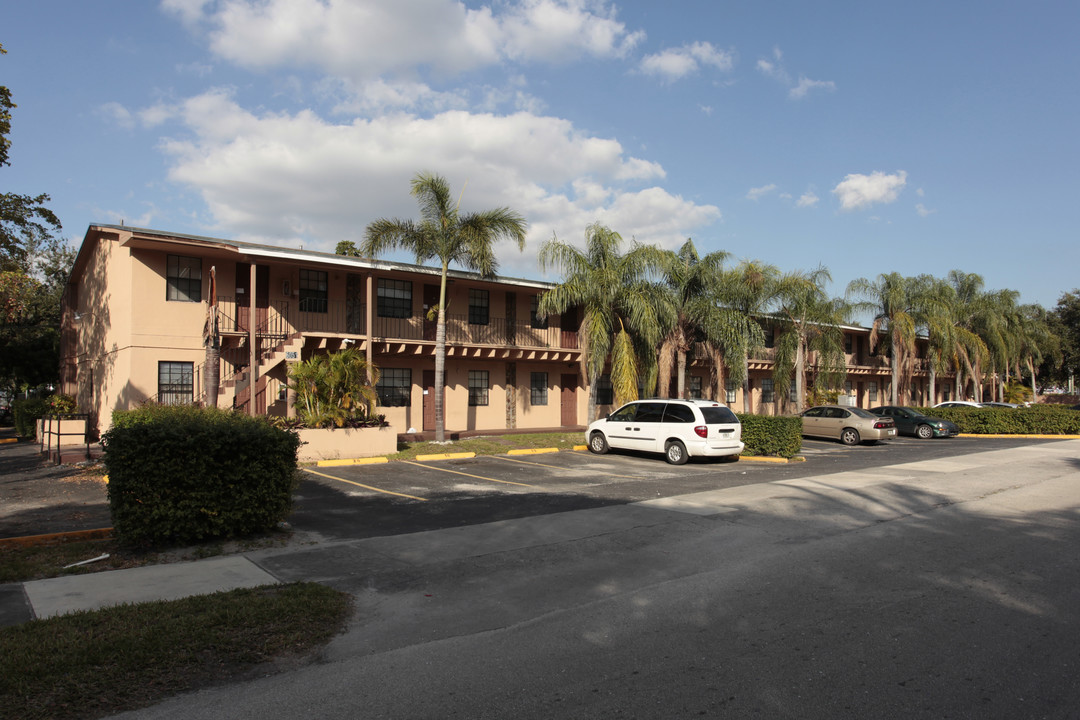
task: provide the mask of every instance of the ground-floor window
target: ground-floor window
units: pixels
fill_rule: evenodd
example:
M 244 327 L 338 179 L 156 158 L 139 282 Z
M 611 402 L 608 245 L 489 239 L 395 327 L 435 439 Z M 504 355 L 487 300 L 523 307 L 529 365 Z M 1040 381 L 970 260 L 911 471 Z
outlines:
M 691 399 L 703 399 L 703 381 L 701 376 L 692 376 L 689 378 L 688 397 Z
M 731 404 L 736 402 L 736 396 L 737 386 L 735 381 L 728 379 L 725 383 L 725 403 Z
M 596 399 L 597 405 L 609 405 L 614 403 L 613 387 L 609 375 L 605 374 L 600 377 L 597 382 Z
M 160 361 L 159 365 L 158 378 L 158 403 L 168 405 L 192 404 L 194 400 L 194 375 L 192 362 L 182 362 Z
M 469 371 L 468 378 L 469 406 L 487 406 L 489 403 L 489 371 Z
M 774 382 L 772 378 L 765 378 L 761 380 L 762 398 L 762 402 L 770 403 L 775 401 Z
M 530 401 L 532 406 L 546 406 L 548 403 L 548 374 L 545 372 L 532 372 L 530 380 Z
M 380 405 L 386 407 L 408 407 L 410 403 L 412 385 L 411 370 L 407 368 L 382 368 L 376 388 Z
M 795 382 L 792 382 L 789 387 L 789 401 L 794 402 L 798 402 L 798 390 Z
M 876 401 L 878 398 L 878 383 L 875 381 L 869 381 L 869 388 L 868 392 L 870 401 Z

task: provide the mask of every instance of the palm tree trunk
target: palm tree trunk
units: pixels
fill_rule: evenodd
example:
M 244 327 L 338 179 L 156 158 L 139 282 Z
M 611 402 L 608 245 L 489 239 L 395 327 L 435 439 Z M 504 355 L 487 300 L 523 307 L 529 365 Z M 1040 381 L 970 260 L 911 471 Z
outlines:
M 743 394 L 744 413 L 748 414 L 752 414 L 752 406 L 750 390 L 750 381 L 748 369 L 748 353 L 744 352 L 742 356 L 743 374 L 743 380 L 742 384 Z
M 678 374 L 677 385 L 677 397 L 684 400 L 686 396 L 685 388 L 686 360 L 686 352 L 680 348 L 677 357 L 677 370 Z
M 931 406 L 935 404 L 936 400 L 936 372 L 932 360 L 929 367 L 929 397 L 926 403 L 927 406 Z
M 205 406 L 210 407 L 217 407 L 220 379 L 220 351 L 215 340 L 206 346 L 204 369 L 204 384 Z
M 899 366 L 899 355 L 895 341 L 890 348 L 891 364 L 891 386 L 890 401 L 891 405 L 898 405 L 898 388 Z
M 796 412 L 806 406 L 805 393 L 805 359 L 803 342 L 801 340 L 797 343 L 795 366 L 795 377 L 796 399 L 797 405 Z
M 435 370 L 435 395 L 434 406 L 435 410 L 436 442 L 441 443 L 445 442 L 444 399 L 446 344 L 446 295 L 448 264 L 444 259 L 442 266 L 439 307 L 438 312 L 436 339 Z

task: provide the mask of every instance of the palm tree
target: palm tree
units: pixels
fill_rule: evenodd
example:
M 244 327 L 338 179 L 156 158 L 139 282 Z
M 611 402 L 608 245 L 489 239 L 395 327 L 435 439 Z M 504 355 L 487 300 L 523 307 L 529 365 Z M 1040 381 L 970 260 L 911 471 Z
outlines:
M 335 353 L 314 355 L 307 360 L 296 364 L 290 370 L 291 387 L 297 394 L 297 410 L 301 420 L 311 427 L 320 427 L 329 425 L 344 426 L 350 419 L 371 417 L 378 401 L 374 385 L 378 382 L 379 373 L 376 367 L 368 364 L 365 355 L 355 348 L 349 348 Z
M 659 394 L 666 398 L 670 392 L 669 382 L 673 363 L 677 372 L 677 397 L 684 398 L 687 361 L 687 356 L 699 343 L 713 359 L 714 388 L 721 377 L 717 365 L 720 347 L 736 341 L 724 319 L 724 310 L 716 304 L 723 264 L 730 254 L 724 251 L 716 251 L 700 257 L 691 239 L 687 239 L 678 252 L 668 251 L 664 257 L 663 271 L 666 287 L 666 300 L 672 322 L 661 343 L 658 362 Z
M 989 351 L 978 330 L 987 311 L 986 296 L 982 289 L 984 282 L 981 276 L 956 270 L 951 270 L 946 281 L 948 289 L 947 303 L 954 328 L 955 342 L 951 346 L 955 351 L 953 362 L 955 373 L 955 393 L 957 399 L 961 399 L 968 381 L 973 382 L 972 398 L 981 399 L 982 369 L 989 355 Z
M 441 264 L 441 278 L 436 335 L 435 374 L 435 408 L 436 442 L 445 442 L 445 434 L 443 386 L 445 382 L 446 334 L 446 295 L 448 267 L 452 262 L 486 276 L 494 275 L 497 269 L 493 246 L 495 242 L 506 239 L 515 242 L 520 250 L 524 249 L 527 224 L 519 214 L 505 207 L 478 213 L 459 214 L 460 199 L 455 205 L 447 182 L 443 177 L 424 172 L 416 175 L 411 182 L 411 193 L 419 203 L 422 220 L 378 219 L 368 225 L 360 251 L 363 256 L 374 257 L 388 250 L 399 248 L 413 252 L 418 264 L 437 258 Z
M 1032 398 L 1037 397 L 1036 370 L 1042 363 L 1045 357 L 1050 357 L 1059 351 L 1059 340 L 1050 329 L 1047 310 L 1037 304 L 1027 304 L 1020 307 L 1020 326 L 1018 330 L 1017 376 L 1020 377 L 1020 363 L 1025 367 L 1030 375 Z
M 831 281 L 831 275 L 824 266 L 812 271 L 797 271 L 783 277 L 780 282 L 782 290 L 780 310 L 776 313 L 780 330 L 774 362 L 774 381 L 777 392 L 786 396 L 793 376 L 795 382 L 797 407 L 801 409 L 806 406 L 805 365 L 810 352 L 816 352 L 818 370 L 814 382 L 818 389 L 837 387 L 843 382 L 846 372 L 843 324 L 847 321 L 848 305 L 841 299 L 828 297 L 824 286 Z
M 760 320 L 769 314 L 772 307 L 781 294 L 781 271 L 775 266 L 762 263 L 756 260 L 742 261 L 736 268 L 723 272 L 719 300 L 725 311 L 726 332 L 734 338 L 734 342 L 725 347 L 725 358 L 732 380 L 742 384 L 744 412 L 748 414 L 752 412 L 749 384 L 749 356 L 764 347 L 766 342 L 765 335 Z
M 584 365 L 589 387 L 588 422 L 596 418 L 596 385 L 610 356 L 612 384 L 617 405 L 636 398 L 641 355 L 644 348 L 655 348 L 659 340 L 659 327 L 665 313 L 659 286 L 649 280 L 663 264 L 663 252 L 652 246 L 634 244 L 625 255 L 620 253 L 622 238 L 618 233 L 596 222 L 586 228 L 584 251 L 553 238 L 543 245 L 538 255 L 541 269 L 558 268 L 563 274 L 564 280 L 541 296 L 538 313 L 545 316 L 561 313 L 578 306 L 582 312 L 581 333 Z
M 875 282 L 861 277 L 850 282 L 847 289 L 848 297 L 860 298 L 852 306 L 857 311 L 874 313 L 869 340 L 871 350 L 880 344 L 883 336 L 888 338 L 891 367 L 891 381 L 890 404 L 897 405 L 902 391 L 906 389 L 914 369 L 916 331 L 918 322 L 921 284 L 914 279 L 893 272 L 879 275 Z

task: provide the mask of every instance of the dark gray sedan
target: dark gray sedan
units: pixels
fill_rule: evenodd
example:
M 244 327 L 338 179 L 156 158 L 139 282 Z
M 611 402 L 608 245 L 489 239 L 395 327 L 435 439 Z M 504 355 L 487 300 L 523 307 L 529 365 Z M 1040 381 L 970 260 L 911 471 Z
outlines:
M 959 427 L 953 422 L 939 418 L 925 415 L 910 407 L 894 406 L 883 406 L 869 410 L 874 414 L 884 417 L 893 417 L 899 432 L 903 434 L 911 435 L 924 439 L 936 437 L 954 437 L 960 433 Z

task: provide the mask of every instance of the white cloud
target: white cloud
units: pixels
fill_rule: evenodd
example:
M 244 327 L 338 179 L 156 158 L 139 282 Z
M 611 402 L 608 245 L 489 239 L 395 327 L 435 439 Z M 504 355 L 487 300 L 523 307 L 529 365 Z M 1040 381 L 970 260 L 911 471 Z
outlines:
M 832 81 L 818 81 L 809 79 L 805 77 L 800 77 L 798 84 L 789 91 L 789 97 L 796 99 L 800 99 L 806 96 L 809 91 L 819 89 L 831 91 L 835 91 L 837 85 Z
M 847 211 L 865 208 L 878 203 L 888 204 L 894 202 L 906 184 L 907 173 L 899 170 L 896 174 L 888 175 L 881 172 L 875 172 L 870 175 L 858 174 L 850 174 L 831 191 L 840 199 L 841 210 Z
M 563 119 L 520 112 L 510 115 L 448 111 L 426 118 L 403 114 L 333 124 L 308 110 L 292 114 L 252 113 L 239 106 L 228 92 L 218 90 L 188 99 L 174 110 L 188 136 L 164 140 L 162 146 L 170 161 L 169 179 L 198 191 L 213 217 L 207 232 L 277 243 L 304 241 L 307 248 L 330 250 L 341 239 L 360 239 L 367 222 L 383 216 L 416 217 L 416 206 L 408 191 L 409 180 L 417 171 L 429 170 L 446 176 L 457 193 L 464 189 L 463 209 L 510 206 L 530 221 L 529 250 L 524 254 L 500 252 L 505 268 L 525 262 L 522 272 L 535 276 L 535 250 L 553 232 L 576 238 L 587 224 L 599 220 L 627 235 L 673 247 L 695 230 L 720 218 L 718 207 L 699 205 L 651 185 L 664 177 L 664 169 L 652 161 L 628 156 L 619 141 L 587 135 Z
M 836 84 L 832 81 L 813 80 L 800 75 L 798 82 L 793 81 L 783 62 L 783 54 L 779 48 L 774 48 L 772 59 L 759 59 L 757 63 L 757 69 L 763 74 L 778 81 L 782 84 L 789 87 L 788 97 L 797 100 L 805 98 L 810 91 L 817 90 L 836 91 Z
M 922 217 L 926 217 L 938 211 L 926 208 L 923 203 L 917 203 L 915 207 L 918 214 Z
M 773 184 L 769 184 L 767 185 L 750 189 L 746 195 L 746 199 L 753 200 L 757 200 L 764 196 L 773 192 L 777 189 L 777 185 Z
M 677 48 L 667 49 L 657 54 L 645 56 L 640 64 L 641 71 L 646 74 L 661 77 L 667 81 L 674 81 L 698 72 L 703 66 L 710 66 L 722 71 L 730 71 L 734 65 L 734 56 L 730 52 L 716 49 L 710 42 L 698 42 Z
M 163 0 L 162 5 L 195 31 L 205 33 L 214 53 L 244 67 L 264 69 L 289 65 L 307 66 L 360 82 L 387 74 L 406 74 L 424 66 L 439 74 L 449 75 L 510 60 L 521 62 L 565 62 L 582 56 L 623 58 L 645 37 L 641 31 L 630 31 L 616 17 L 615 6 L 600 0 L 524 0 L 471 9 L 454 0 L 222 0 Z
M 807 191 L 796 201 L 796 206 L 801 208 L 814 206 L 819 202 L 819 198 L 813 191 Z
M 109 102 L 101 105 L 96 109 L 95 114 L 124 129 L 131 129 L 135 127 L 135 118 L 129 110 L 119 103 L 115 102 Z

